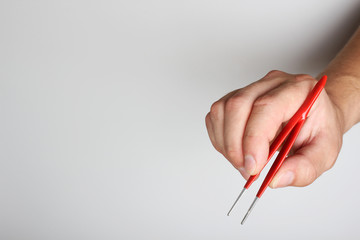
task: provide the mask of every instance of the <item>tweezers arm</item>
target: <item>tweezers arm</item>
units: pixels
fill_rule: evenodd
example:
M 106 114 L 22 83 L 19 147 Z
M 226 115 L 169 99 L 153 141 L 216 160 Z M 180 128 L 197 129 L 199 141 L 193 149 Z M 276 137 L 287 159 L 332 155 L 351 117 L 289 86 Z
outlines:
M 257 194 L 257 196 L 259 199 L 269 185 L 272 180 L 280 168 L 290 151 L 305 121 L 305 119 L 300 119 L 299 121 L 291 132 L 283 146 L 279 154 L 275 160 L 260 188 Z

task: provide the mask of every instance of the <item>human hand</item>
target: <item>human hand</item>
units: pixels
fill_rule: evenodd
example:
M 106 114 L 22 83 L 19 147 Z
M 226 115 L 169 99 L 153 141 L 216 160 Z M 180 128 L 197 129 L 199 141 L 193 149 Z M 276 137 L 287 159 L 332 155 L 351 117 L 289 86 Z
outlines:
M 271 142 L 286 123 L 299 108 L 316 83 L 315 79 L 308 75 L 294 75 L 279 71 L 271 71 L 263 78 L 244 88 L 233 91 L 214 103 L 206 117 L 206 125 L 210 139 L 215 149 L 222 153 L 246 180 L 251 175 L 255 175 L 262 169 L 266 162 Z M 308 117 L 295 142 L 291 152 L 272 181 L 269 187 L 302 186 L 309 185 L 324 172 L 332 167 L 335 162 L 342 145 L 342 136 L 344 132 L 344 126 L 341 112 L 324 89 L 310 111 Z

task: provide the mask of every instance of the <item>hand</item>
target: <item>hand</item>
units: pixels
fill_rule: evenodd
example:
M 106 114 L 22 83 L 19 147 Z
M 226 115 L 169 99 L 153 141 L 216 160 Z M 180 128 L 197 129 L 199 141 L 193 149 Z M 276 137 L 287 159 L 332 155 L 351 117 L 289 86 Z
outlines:
M 270 144 L 286 123 L 299 108 L 316 83 L 316 79 L 308 75 L 293 75 L 278 71 L 271 71 L 262 79 L 244 88 L 233 91 L 214 103 L 206 117 L 206 125 L 210 139 L 216 150 L 223 154 L 242 175 L 246 180 L 251 175 L 257 174 L 265 165 L 268 155 Z M 324 89 L 310 111 L 308 117 L 295 142 L 291 152 L 270 184 L 271 188 L 290 186 L 305 186 L 310 184 L 324 172 L 332 167 L 335 162 L 341 148 L 344 129 L 342 117 L 339 110 Z

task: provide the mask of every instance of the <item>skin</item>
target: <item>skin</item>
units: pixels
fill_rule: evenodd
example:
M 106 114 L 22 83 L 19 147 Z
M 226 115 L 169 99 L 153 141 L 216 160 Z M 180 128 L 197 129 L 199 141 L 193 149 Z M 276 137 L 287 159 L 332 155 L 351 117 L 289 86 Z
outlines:
M 215 149 L 225 156 L 228 160 L 240 173 L 246 180 L 251 175 L 255 175 L 262 169 L 266 162 L 270 145 L 272 141 L 287 122 L 299 108 L 317 81 L 313 76 L 302 74 L 291 74 L 275 70 L 270 72 L 261 79 L 245 87 L 231 92 L 212 104 L 211 108 L 205 119 L 209 137 Z M 346 45 L 319 76 L 328 75 L 327 84 L 312 108 L 304 125 L 298 137 L 295 142 L 291 152 L 272 181 L 270 187 L 274 188 L 290 186 L 307 186 L 317 179 L 322 173 L 328 170 L 334 165 L 342 145 L 342 135 L 360 120 L 360 29 L 358 29 Z

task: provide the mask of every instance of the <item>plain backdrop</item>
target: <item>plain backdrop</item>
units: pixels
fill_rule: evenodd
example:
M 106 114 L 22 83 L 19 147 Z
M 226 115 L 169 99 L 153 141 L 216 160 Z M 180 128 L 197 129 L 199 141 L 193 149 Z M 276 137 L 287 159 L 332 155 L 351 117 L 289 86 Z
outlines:
M 360 126 L 356 126 L 344 135 L 344 144 L 336 165 L 310 186 L 303 188 L 268 189 L 244 226 L 239 224 L 256 193 L 259 181 L 246 194 L 229 218 L 225 215 L 244 183 L 239 173 L 212 147 L 207 135 L 204 118 L 212 103 L 228 92 L 245 86 L 257 80 L 274 68 L 291 73 L 307 73 L 316 76 L 338 52 L 359 24 L 360 1 L 356 0 L 281 0 L 263 1 L 177 0 L 57 0 L 0 0 L 0 239 L 8 240 L 105 239 L 304 239 L 359 239 L 360 196 L 357 184 L 360 180 L 359 143 Z

